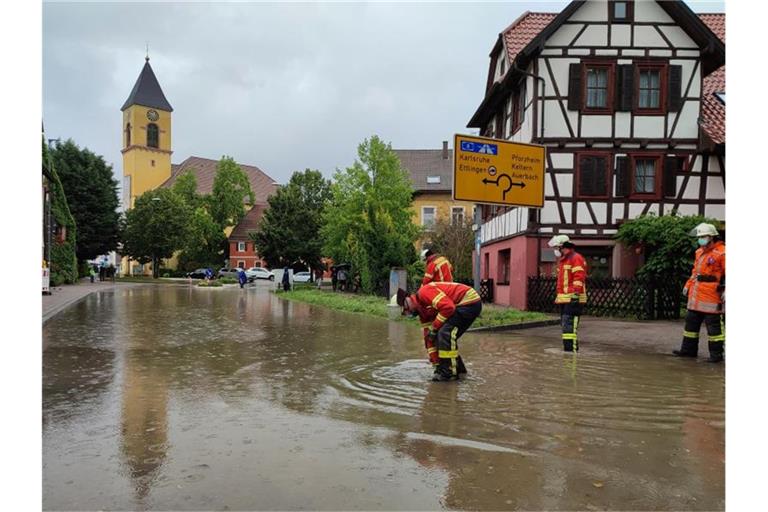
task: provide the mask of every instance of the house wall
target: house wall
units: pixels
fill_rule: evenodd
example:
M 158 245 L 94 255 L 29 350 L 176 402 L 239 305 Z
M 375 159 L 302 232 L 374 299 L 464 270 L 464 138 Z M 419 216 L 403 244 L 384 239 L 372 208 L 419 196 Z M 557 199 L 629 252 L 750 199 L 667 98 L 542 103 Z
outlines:
M 494 280 L 494 303 L 508 306 L 518 309 L 526 309 L 527 301 L 527 279 L 529 275 L 536 275 L 537 271 L 536 266 L 537 255 L 536 250 L 536 239 L 532 237 L 520 236 L 482 246 L 480 251 L 481 263 L 481 278 L 485 279 L 487 275 Z M 509 285 L 498 285 L 498 279 L 500 253 L 506 250 L 510 251 Z M 486 268 L 486 254 L 488 254 L 489 264 Z

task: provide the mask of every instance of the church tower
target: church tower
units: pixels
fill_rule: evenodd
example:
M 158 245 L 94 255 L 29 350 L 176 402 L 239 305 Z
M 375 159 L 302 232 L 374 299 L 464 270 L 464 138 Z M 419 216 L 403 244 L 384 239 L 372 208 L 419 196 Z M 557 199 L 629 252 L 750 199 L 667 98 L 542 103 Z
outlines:
M 145 64 L 129 96 L 121 108 L 123 115 L 122 125 L 123 141 L 122 147 L 123 161 L 123 206 L 125 210 L 132 208 L 136 198 L 148 190 L 155 189 L 171 176 L 171 115 L 173 110 L 166 98 L 149 63 L 149 55 L 145 60 Z

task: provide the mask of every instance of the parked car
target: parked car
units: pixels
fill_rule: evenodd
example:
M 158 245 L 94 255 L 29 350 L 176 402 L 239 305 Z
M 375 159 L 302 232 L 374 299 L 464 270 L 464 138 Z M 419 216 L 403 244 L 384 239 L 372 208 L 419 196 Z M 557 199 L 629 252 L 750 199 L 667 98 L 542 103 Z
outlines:
M 257 279 L 263 279 L 267 280 L 274 281 L 275 277 L 273 273 L 267 269 L 262 267 L 252 267 L 248 269 L 247 268 L 246 273 L 250 281 Z
M 217 278 L 229 277 L 234 279 L 238 279 L 238 274 L 239 268 L 220 268 L 217 274 Z
M 208 270 L 205 268 L 198 268 L 193 271 L 186 274 L 187 277 L 195 279 L 205 279 L 206 270 Z
M 306 271 L 302 271 L 295 274 L 294 275 L 294 282 L 297 283 L 305 283 L 310 282 L 311 278 L 311 276 L 310 272 Z

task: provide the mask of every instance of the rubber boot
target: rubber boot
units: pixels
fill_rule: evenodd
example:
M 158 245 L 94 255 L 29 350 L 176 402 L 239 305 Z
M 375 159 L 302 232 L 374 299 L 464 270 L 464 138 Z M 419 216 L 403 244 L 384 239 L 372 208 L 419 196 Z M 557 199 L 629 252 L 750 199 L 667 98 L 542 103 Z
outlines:
M 467 371 L 462 359 L 461 356 L 458 356 L 457 361 L 457 371 L 458 375 L 465 374 L 467 374 Z
M 432 379 L 432 381 L 439 382 L 449 381 L 454 380 L 458 380 L 458 375 L 453 375 L 450 366 L 449 360 L 445 359 L 441 359 L 439 365 L 435 369 Z
M 718 363 L 724 360 L 723 348 L 724 349 L 722 342 L 712 342 L 708 342 L 709 352 L 710 355 L 707 361 L 713 363 Z
M 673 355 L 680 357 L 697 357 L 698 347 L 698 340 L 694 340 L 689 338 L 684 338 L 680 350 L 673 350 Z
M 573 352 L 573 340 L 563 340 L 563 350 L 566 352 Z

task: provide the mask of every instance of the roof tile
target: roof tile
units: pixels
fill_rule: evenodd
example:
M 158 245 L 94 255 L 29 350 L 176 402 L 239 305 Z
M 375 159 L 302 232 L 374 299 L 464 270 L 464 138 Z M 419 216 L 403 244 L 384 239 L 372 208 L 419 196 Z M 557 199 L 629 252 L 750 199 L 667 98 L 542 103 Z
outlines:
M 414 190 L 422 192 L 427 191 L 452 191 L 453 155 L 452 149 L 447 151 L 447 158 L 443 158 L 443 149 L 433 149 L 426 150 L 394 150 L 400 160 L 402 167 L 409 173 Z M 427 183 L 427 176 L 440 176 L 440 183 Z

